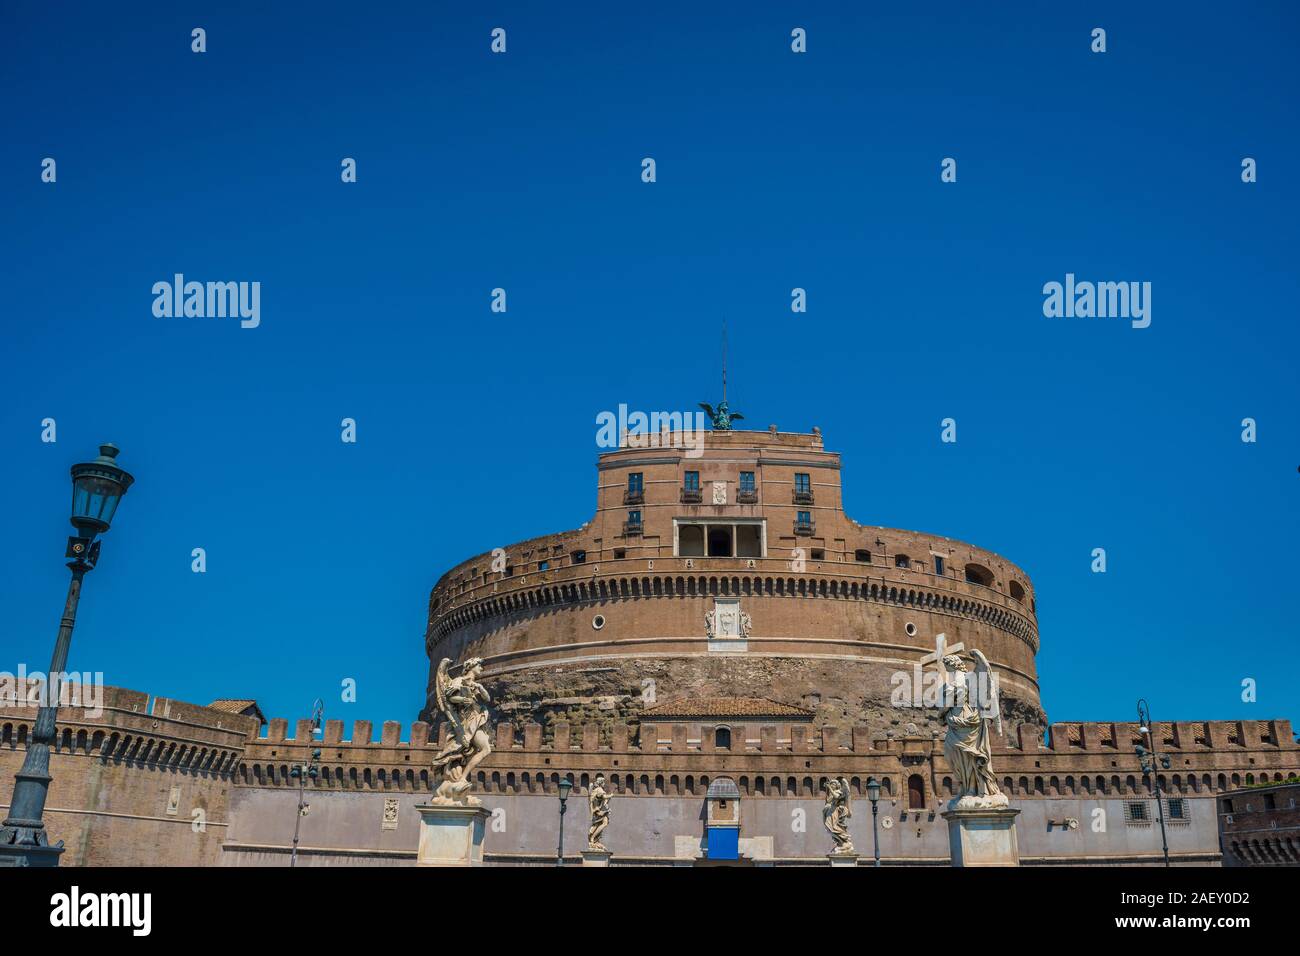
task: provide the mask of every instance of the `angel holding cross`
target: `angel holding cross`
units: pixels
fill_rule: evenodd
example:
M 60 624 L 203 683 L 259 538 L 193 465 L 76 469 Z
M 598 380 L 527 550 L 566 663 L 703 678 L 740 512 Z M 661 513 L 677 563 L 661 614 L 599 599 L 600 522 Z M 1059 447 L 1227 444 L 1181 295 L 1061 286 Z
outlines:
M 989 724 L 995 716 L 1000 729 L 1001 719 L 996 683 L 987 660 L 977 648 L 971 653 L 976 661 L 974 696 L 970 684 L 971 675 L 964 661 L 955 653 L 946 654 L 941 659 L 947 685 L 942 716 L 947 729 L 943 752 L 957 779 L 959 792 L 949 805 L 952 809 L 966 808 L 1005 807 L 1010 801 L 999 788 L 991 767 L 991 737 Z

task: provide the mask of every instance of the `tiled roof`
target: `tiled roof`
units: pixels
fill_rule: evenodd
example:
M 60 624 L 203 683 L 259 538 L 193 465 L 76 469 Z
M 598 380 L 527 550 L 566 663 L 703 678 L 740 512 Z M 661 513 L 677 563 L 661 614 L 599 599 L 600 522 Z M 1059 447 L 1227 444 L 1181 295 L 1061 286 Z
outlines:
M 255 699 L 216 699 L 206 706 L 211 709 L 234 714 L 243 714 L 251 708 L 254 714 L 261 722 L 267 721 Z
M 642 718 L 706 718 L 775 717 L 801 719 L 811 718 L 814 714 L 811 710 L 759 697 L 695 697 L 678 699 L 654 706 L 642 712 Z

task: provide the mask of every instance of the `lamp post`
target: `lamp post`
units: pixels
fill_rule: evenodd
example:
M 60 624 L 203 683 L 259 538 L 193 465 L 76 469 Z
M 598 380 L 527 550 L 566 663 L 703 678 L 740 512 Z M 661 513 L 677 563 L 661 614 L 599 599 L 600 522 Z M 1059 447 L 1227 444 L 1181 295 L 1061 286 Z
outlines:
M 1143 699 L 1139 699 L 1137 706 L 1138 712 L 1139 734 L 1146 742 L 1146 746 L 1138 744 L 1135 748 L 1143 774 L 1153 781 L 1161 833 L 1164 865 L 1170 867 L 1162 798 L 1156 764 L 1167 770 L 1172 765 L 1169 756 L 1160 756 L 1156 753 L 1148 703 Z
M 50 845 L 42 817 L 50 782 L 49 756 L 56 732 L 55 724 L 62 676 L 66 667 L 83 578 L 95 566 L 101 546 L 96 536 L 108 531 L 119 501 L 135 479 L 114 462 L 119 449 L 111 444 L 103 444 L 97 459 L 71 467 L 73 494 L 70 520 L 78 532 L 68 538 L 65 555 L 71 578 L 44 692 L 21 769 L 16 773 L 9 814 L 0 826 L 0 866 L 57 866 L 64 844 Z
M 564 818 L 566 811 L 566 802 L 573 785 L 567 777 L 562 777 L 558 783 L 560 807 L 559 812 L 559 831 L 557 857 L 557 866 L 564 866 L 563 836 Z
M 299 795 L 291 855 L 290 868 L 296 867 L 301 821 L 310 807 L 305 801 L 305 779 L 310 778 L 314 782 L 319 774 L 319 762 L 322 750 L 314 747 L 310 753 L 310 758 L 307 764 L 296 764 L 291 768 L 290 775 L 299 781 Z M 321 725 L 323 714 L 323 703 L 319 698 L 314 702 L 311 722 L 312 744 Z
M 874 855 L 874 867 L 880 867 L 880 852 L 878 834 L 878 803 L 880 796 L 880 784 L 875 777 L 869 777 L 866 786 L 868 798 L 871 803 L 872 813 Z

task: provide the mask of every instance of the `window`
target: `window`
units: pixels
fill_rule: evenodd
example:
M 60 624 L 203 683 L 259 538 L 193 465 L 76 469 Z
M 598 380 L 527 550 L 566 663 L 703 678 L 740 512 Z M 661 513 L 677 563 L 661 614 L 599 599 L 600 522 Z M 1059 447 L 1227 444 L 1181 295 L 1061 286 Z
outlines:
M 944 558 L 935 554 L 933 557 L 934 563 L 934 574 L 942 576 L 945 572 Z
M 965 566 L 965 580 L 969 583 L 977 584 L 987 587 L 992 587 L 994 582 L 994 576 L 990 570 L 978 564 L 970 563 Z
M 1276 809 L 1275 798 L 1274 794 L 1263 794 L 1264 804 L 1264 810 L 1272 810 Z
M 1025 591 L 1023 587 L 1019 582 L 1012 580 L 1009 586 L 1010 596 L 1017 601 L 1023 603 L 1025 596 Z
M 1126 822 L 1137 824 L 1144 824 L 1150 822 L 1150 818 L 1147 803 L 1144 801 L 1129 801 L 1125 803 L 1125 818 Z
M 755 489 L 754 476 L 754 472 L 742 472 L 740 473 L 739 488 L 740 492 L 753 492 Z
M 825 557 L 824 549 L 811 549 L 810 555 L 813 561 L 822 561 Z
M 796 493 L 805 494 L 811 490 L 810 483 L 810 475 L 802 473 L 796 473 L 794 477 Z
M 1184 798 L 1173 798 L 1168 800 L 1168 816 L 1171 821 L 1180 821 L 1187 819 L 1185 800 Z
M 798 511 L 797 514 L 796 522 L 801 525 L 811 525 L 811 512 L 807 511 Z
M 910 567 L 910 561 L 907 555 L 900 554 L 895 556 L 895 566 L 898 568 L 906 569 Z
M 576 550 L 571 553 L 571 564 L 580 564 L 585 563 L 586 555 L 584 550 Z
M 626 558 L 626 549 L 620 548 L 615 548 L 613 552 L 614 559 L 619 560 Z
M 911 774 L 908 779 L 908 808 L 914 810 L 925 809 L 924 784 L 923 778 L 918 774 Z
M 712 526 L 708 528 L 707 538 L 708 557 L 733 557 L 733 548 L 732 527 L 728 525 L 723 526 Z
M 869 550 L 865 549 L 859 549 L 855 551 L 855 561 L 866 563 L 871 563 L 871 554 Z
M 1223 802 L 1223 809 L 1225 813 L 1229 814 L 1233 813 L 1233 801 L 1230 799 L 1225 799 Z
M 643 473 L 629 473 L 628 478 L 628 485 L 627 489 L 629 493 L 639 493 L 643 491 Z
M 697 491 L 700 488 L 698 471 L 686 471 L 684 474 L 684 482 L 683 486 L 685 490 Z
M 538 562 L 538 571 L 545 571 L 549 569 L 549 560 L 543 560 Z
M 731 749 L 731 730 L 726 727 L 719 727 L 715 729 L 715 748 L 720 749 Z M 725 806 L 725 802 L 721 805 Z
M 632 510 L 628 512 L 628 525 L 639 525 L 642 523 L 641 512 L 640 510 Z

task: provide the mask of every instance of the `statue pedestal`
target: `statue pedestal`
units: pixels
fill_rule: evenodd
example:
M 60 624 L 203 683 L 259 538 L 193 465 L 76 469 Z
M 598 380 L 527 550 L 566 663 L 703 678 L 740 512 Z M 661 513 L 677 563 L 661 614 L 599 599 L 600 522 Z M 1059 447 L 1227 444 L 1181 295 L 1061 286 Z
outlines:
M 843 867 L 857 867 L 859 856 L 856 852 L 845 852 L 841 853 L 831 852 L 827 857 L 832 868 Z
M 414 807 L 420 815 L 420 828 L 417 856 L 417 866 L 482 866 L 485 824 L 490 815 L 489 811 L 481 806 L 448 805 L 422 805 Z
M 941 814 L 948 821 L 951 863 L 955 867 L 994 866 L 1019 866 L 1019 859 L 1015 819 L 1021 810 L 1008 807 L 989 808 L 959 808 L 946 810 Z
M 608 850 L 600 850 L 587 848 L 582 850 L 582 865 L 585 867 L 608 867 L 612 856 L 612 852 Z

